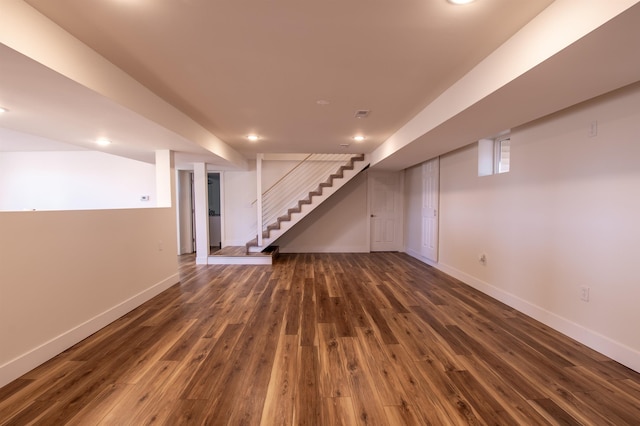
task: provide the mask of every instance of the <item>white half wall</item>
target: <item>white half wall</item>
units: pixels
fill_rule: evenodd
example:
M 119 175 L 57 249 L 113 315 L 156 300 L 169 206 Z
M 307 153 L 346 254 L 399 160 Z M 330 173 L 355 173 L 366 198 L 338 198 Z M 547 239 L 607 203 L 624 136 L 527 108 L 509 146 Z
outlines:
M 440 220 L 440 260 L 436 267 L 635 370 L 640 372 L 640 311 L 637 306 L 640 295 L 640 283 L 637 272 L 637 255 L 640 244 L 640 145 L 637 140 L 640 133 L 640 84 L 636 84 L 513 130 L 511 134 L 511 171 L 504 174 L 478 177 L 477 143 L 441 157 Z M 417 180 L 412 178 L 414 171 L 407 170 L 408 212 L 408 228 L 420 226 L 416 221 Z M 413 239 L 407 239 L 407 252 L 417 257 Z M 589 287 L 590 301 L 581 301 L 581 287 Z M 478 261 L 479 254 L 486 254 L 486 266 Z M 595 123 L 597 130 L 595 137 L 588 135 Z
M 176 251 L 176 221 L 174 208 L 153 209 L 13 212 L 0 213 L 0 360 L 0 387 L 8 383 L 100 329 L 179 281 Z
M 156 174 L 155 165 L 94 151 L 57 151 L 55 152 L 0 152 L 0 211 L 49 210 L 66 210 L 156 207 Z M 150 201 L 141 201 L 142 196 L 148 196 Z

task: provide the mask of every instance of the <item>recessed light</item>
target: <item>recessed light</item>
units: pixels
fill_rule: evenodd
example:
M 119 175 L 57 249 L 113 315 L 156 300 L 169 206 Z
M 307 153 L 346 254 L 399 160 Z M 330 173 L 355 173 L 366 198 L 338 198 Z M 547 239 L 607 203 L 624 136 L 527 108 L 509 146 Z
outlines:
M 111 144 L 111 142 L 109 139 L 105 138 L 100 138 L 96 140 L 96 144 L 100 145 L 101 146 L 107 146 Z
M 476 0 L 449 0 L 447 1 L 455 5 L 459 5 L 468 4 Z
M 352 139 L 356 141 L 360 142 L 365 140 L 365 136 L 359 135 L 357 135 L 352 138 Z
M 327 100 L 321 99 L 316 101 L 317 104 L 323 106 L 328 105 L 331 103 Z
M 9 111 L 7 108 L 1 107 L 0 108 L 0 114 L 5 113 Z
M 259 136 L 255 134 L 249 134 L 248 136 L 247 134 L 247 139 L 254 142 L 259 140 Z
M 349 147 L 351 145 L 347 143 L 343 143 L 339 145 L 341 148 L 345 148 L 345 149 Z

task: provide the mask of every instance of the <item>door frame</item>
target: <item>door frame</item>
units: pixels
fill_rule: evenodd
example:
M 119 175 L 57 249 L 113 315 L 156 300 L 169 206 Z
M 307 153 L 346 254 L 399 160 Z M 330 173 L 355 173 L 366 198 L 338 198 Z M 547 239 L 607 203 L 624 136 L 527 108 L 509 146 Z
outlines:
M 367 226 L 369 252 L 375 252 L 372 249 L 373 242 L 372 223 L 371 219 L 372 215 L 373 185 L 372 180 L 375 175 L 388 174 L 398 174 L 398 182 L 396 204 L 396 214 L 394 230 L 396 243 L 392 251 L 404 252 L 404 212 L 405 208 L 404 195 L 404 171 L 393 171 L 375 170 L 367 169 L 367 212 L 368 228 Z

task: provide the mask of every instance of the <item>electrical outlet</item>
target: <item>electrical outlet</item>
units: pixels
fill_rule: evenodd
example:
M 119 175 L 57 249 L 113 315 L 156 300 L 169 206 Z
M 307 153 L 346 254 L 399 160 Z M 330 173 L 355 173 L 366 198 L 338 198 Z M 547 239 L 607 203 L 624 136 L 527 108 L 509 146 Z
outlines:
M 580 287 L 580 299 L 585 302 L 587 302 L 589 301 L 590 293 L 590 288 L 585 286 L 581 286 L 583 287 Z
M 598 132 L 598 125 L 597 121 L 593 120 L 595 121 L 590 122 L 588 133 L 589 138 L 590 137 L 594 137 L 597 136 Z

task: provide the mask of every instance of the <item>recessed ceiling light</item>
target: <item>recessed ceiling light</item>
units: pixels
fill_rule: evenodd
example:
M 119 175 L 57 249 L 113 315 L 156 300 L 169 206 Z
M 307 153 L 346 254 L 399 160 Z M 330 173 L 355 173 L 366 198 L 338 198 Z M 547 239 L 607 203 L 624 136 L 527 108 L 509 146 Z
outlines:
M 259 140 L 259 136 L 255 134 L 249 134 L 247 137 L 247 139 L 254 142 Z
M 347 148 L 351 145 L 347 143 L 343 143 L 339 145 L 342 148 Z
M 470 3 L 476 0 L 447 0 L 451 3 L 457 5 L 461 5 Z
M 354 138 L 354 140 L 359 142 L 365 140 L 365 136 L 359 135 L 357 135 L 352 138 L 353 140 Z
M 111 142 L 109 139 L 105 138 L 100 138 L 96 140 L 96 144 L 100 145 L 101 146 L 107 146 L 111 144 Z
M 322 99 L 316 101 L 317 104 L 322 106 L 329 105 L 330 103 L 329 101 Z
M 5 113 L 9 111 L 7 108 L 1 107 L 0 108 L 0 114 Z

